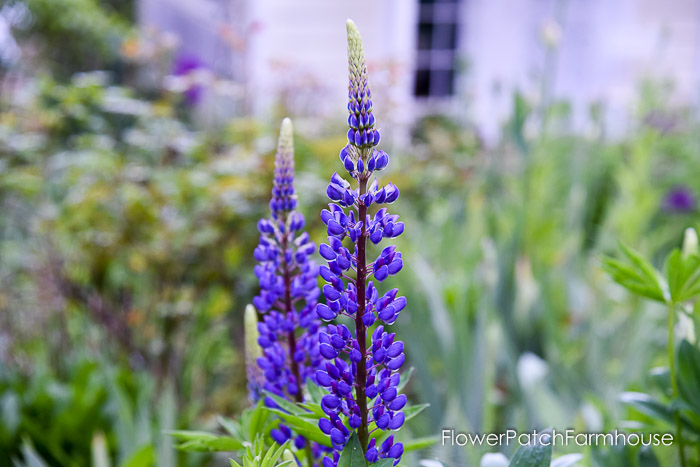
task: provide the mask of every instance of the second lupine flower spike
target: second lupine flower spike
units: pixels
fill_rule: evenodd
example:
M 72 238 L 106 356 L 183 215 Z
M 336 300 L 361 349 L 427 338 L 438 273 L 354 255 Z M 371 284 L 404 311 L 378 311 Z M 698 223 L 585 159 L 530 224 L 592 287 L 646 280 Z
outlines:
M 407 301 L 394 289 L 381 293 L 375 284 L 400 271 L 403 265 L 401 253 L 392 244 L 381 250 L 374 261 L 368 262 L 368 240 L 375 245 L 385 239 L 397 237 L 404 231 L 404 224 L 382 207 L 372 215 L 369 211 L 370 206 L 393 203 L 400 196 L 397 187 L 390 183 L 381 188 L 376 180 L 368 183 L 374 173 L 385 168 L 390 160 L 387 154 L 374 148 L 380 139 L 372 109 L 372 103 L 362 42 L 355 23 L 347 21 L 349 75 L 349 117 L 348 144 L 339 153 L 344 167 L 357 182 L 357 189 L 335 172 L 326 190 L 332 202 L 320 216 L 327 227 L 328 243 L 320 245 L 319 252 L 329 263 L 318 270 L 327 283 L 322 288 L 327 304 L 317 304 L 316 312 L 323 320 L 330 321 L 342 314 L 350 318 L 354 324 L 352 329 L 343 324 L 331 325 L 319 335 L 320 353 L 327 360 L 324 367 L 316 373 L 316 381 L 331 392 L 322 399 L 322 408 L 328 417 L 320 419 L 319 428 L 329 436 L 335 450 L 333 457 L 324 457 L 324 467 L 335 466 L 352 433 L 356 433 L 368 462 L 375 462 L 381 458 L 393 458 L 397 464 L 403 453 L 403 444 L 395 442 L 392 434 L 378 444 L 370 431 L 370 424 L 381 431 L 396 430 L 403 426 L 406 396 L 397 393 L 400 377 L 398 371 L 405 359 L 403 342 L 395 339 L 395 334 L 387 331 L 384 326 L 393 324 Z M 353 247 L 349 250 L 343 242 L 348 237 Z
M 303 402 L 303 384 L 309 378 L 315 381 L 316 370 L 324 363 L 319 351 L 318 336 L 320 321 L 314 312 L 320 292 L 317 286 L 318 267 L 310 258 L 315 251 L 315 246 L 306 232 L 301 232 L 305 224 L 303 215 L 295 211 L 297 201 L 294 189 L 294 155 L 292 125 L 291 120 L 286 119 L 282 122 L 275 164 L 274 179 L 270 204 L 271 218 L 259 220 L 260 243 L 253 254 L 259 263 L 254 269 L 259 280 L 260 292 L 253 300 L 253 304 L 263 315 L 263 321 L 258 324 L 259 337 L 258 342 L 264 353 L 257 361 L 265 377 L 264 389 L 279 396 L 298 402 Z M 270 433 L 274 440 L 282 444 L 292 436 L 291 430 L 283 424 Z M 296 447 L 300 449 L 305 446 L 306 440 L 299 436 L 295 438 Z M 274 401 L 267 399 L 266 404 L 274 406 Z M 319 450 L 315 444 L 312 449 Z

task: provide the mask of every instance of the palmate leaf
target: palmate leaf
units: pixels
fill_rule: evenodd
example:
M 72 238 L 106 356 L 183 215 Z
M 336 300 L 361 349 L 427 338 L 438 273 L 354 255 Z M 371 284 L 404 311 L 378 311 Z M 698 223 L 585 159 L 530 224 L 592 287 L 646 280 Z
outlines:
M 667 301 L 667 286 L 661 274 L 647 261 L 638 253 L 621 243 L 620 246 L 628 261 L 624 262 L 610 257 L 602 257 L 602 268 L 607 271 L 616 282 L 636 294 L 657 301 L 664 303 Z
M 697 297 L 700 293 L 700 256 L 695 254 L 691 254 L 684 256 L 680 249 L 675 249 L 668 257 L 666 263 L 666 271 L 669 289 L 671 297 L 674 303 L 679 303 L 687 301 Z

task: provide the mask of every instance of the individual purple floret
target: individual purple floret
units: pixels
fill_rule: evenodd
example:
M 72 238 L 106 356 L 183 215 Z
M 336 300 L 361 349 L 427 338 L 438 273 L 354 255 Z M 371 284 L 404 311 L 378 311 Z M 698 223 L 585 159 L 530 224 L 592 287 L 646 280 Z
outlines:
M 253 304 L 263 315 L 263 321 L 258 323 L 259 342 L 264 354 L 256 360 L 265 377 L 264 390 L 297 402 L 303 402 L 303 385 L 307 378 L 314 380 L 316 371 L 324 363 L 319 351 L 318 337 L 320 321 L 314 311 L 320 293 L 317 285 L 318 267 L 309 257 L 315 252 L 315 244 L 309 240 L 308 232 L 300 233 L 305 224 L 303 215 L 295 211 L 297 203 L 294 187 L 294 156 L 292 126 L 291 120 L 285 119 L 282 123 L 275 163 L 274 182 L 270 204 L 271 219 L 262 219 L 257 223 L 261 241 L 253 254 L 259 263 L 255 268 L 261 289 L 258 296 L 254 297 Z M 293 435 L 287 426 L 281 425 L 270 434 L 281 445 Z M 304 438 L 296 437 L 295 443 L 299 449 L 304 446 Z M 269 397 L 265 402 L 272 407 L 276 405 Z
M 667 192 L 663 203 L 666 211 L 678 213 L 686 213 L 695 211 L 697 204 L 696 197 L 693 191 L 689 188 L 685 186 L 676 186 Z
M 383 431 L 399 429 L 403 425 L 406 396 L 398 394 L 397 387 L 400 381 L 398 370 L 404 362 L 404 344 L 384 327 L 393 324 L 407 301 L 394 289 L 381 293 L 375 285 L 400 271 L 403 265 L 401 253 L 393 245 L 384 247 L 372 262 L 367 262 L 367 243 L 378 245 L 382 240 L 398 237 L 404 230 L 404 224 L 382 206 L 373 215 L 368 212 L 373 205 L 392 204 L 400 195 L 397 187 L 390 183 L 380 187 L 373 175 L 387 166 L 389 159 L 387 153 L 374 148 L 381 139 L 375 123 L 364 55 L 360 35 L 354 23 L 348 19 L 347 26 L 349 70 L 349 119 L 348 144 L 340 152 L 340 159 L 351 178 L 357 181 L 356 188 L 335 172 L 327 188 L 327 195 L 333 202 L 320 216 L 327 227 L 328 243 L 320 245 L 319 252 L 329 263 L 318 270 L 327 283 L 322 289 L 327 303 L 316 305 L 316 312 L 323 320 L 330 321 L 343 314 L 354 321 L 354 331 L 343 324 L 331 325 L 319 335 L 321 355 L 327 360 L 324 368 L 316 373 L 316 382 L 331 392 L 322 398 L 322 409 L 329 416 L 319 421 L 319 428 L 329 436 L 335 450 L 333 457 L 324 457 L 323 466 L 335 466 L 351 434 L 356 431 L 367 460 L 373 463 L 381 458 L 394 458 L 396 465 L 403 454 L 403 444 L 393 442 L 393 436 L 389 436 L 378 445 L 370 430 L 370 424 Z M 347 239 L 352 248 L 348 249 L 343 242 Z

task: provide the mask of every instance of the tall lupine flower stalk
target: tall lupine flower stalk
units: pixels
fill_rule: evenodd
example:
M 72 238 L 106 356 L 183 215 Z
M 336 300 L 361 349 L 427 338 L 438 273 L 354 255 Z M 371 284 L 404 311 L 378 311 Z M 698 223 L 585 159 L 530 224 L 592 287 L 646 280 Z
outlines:
M 323 320 L 330 321 L 341 315 L 349 317 L 354 325 L 354 332 L 344 324 L 331 325 L 319 335 L 321 355 L 327 360 L 325 368 L 316 372 L 316 381 L 331 392 L 322 398 L 322 409 L 329 416 L 319 421 L 320 430 L 329 435 L 335 450 L 333 456 L 324 458 L 323 466 L 336 466 L 341 453 L 352 433 L 356 432 L 367 460 L 374 463 L 380 458 L 394 458 L 397 464 L 403 452 L 403 444 L 394 442 L 392 434 L 377 446 L 374 430 L 398 430 L 406 418 L 401 410 L 406 405 L 406 396 L 397 393 L 400 376 L 398 371 L 405 359 L 403 342 L 395 340 L 395 334 L 386 331 L 384 326 L 393 324 L 406 304 L 405 297 L 397 297 L 398 289 L 393 289 L 381 294 L 373 282 L 382 282 L 402 268 L 402 256 L 393 245 L 385 247 L 373 261 L 368 262 L 368 241 L 376 245 L 387 239 L 399 236 L 405 228 L 396 215 L 390 215 L 384 207 L 372 214 L 368 211 L 374 205 L 391 204 L 399 197 L 397 186 L 390 183 L 380 188 L 374 174 L 387 166 L 389 159 L 386 152 L 375 149 L 380 140 L 380 134 L 376 127 L 362 42 L 355 24 L 348 19 L 347 27 L 349 72 L 348 143 L 340 152 L 340 160 L 349 174 L 357 183 L 356 188 L 335 172 L 326 191 L 332 203 L 322 212 L 321 217 L 327 227 L 328 243 L 320 245 L 319 252 L 329 263 L 318 271 L 327 283 L 322 290 L 328 304 L 317 304 L 316 311 Z M 349 250 L 344 244 L 344 240 L 353 245 Z
M 320 292 L 317 285 L 318 267 L 309 257 L 315 252 L 315 246 L 306 232 L 301 233 L 305 223 L 303 215 L 295 211 L 297 200 L 294 189 L 294 154 L 292 121 L 287 118 L 282 122 L 275 162 L 274 179 L 270 204 L 271 218 L 259 220 L 260 243 L 253 254 L 259 263 L 254 269 L 260 284 L 260 294 L 253 299 L 253 304 L 263 315 L 263 321 L 258 324 L 259 342 L 264 354 L 256 360 L 265 375 L 264 390 L 296 402 L 304 402 L 303 386 L 308 377 L 315 382 L 315 371 L 324 362 L 319 352 L 318 337 L 320 321 L 314 311 Z M 283 424 L 270 433 L 274 440 L 282 444 L 292 436 L 291 430 Z M 299 436 L 295 438 L 296 447 L 300 449 L 305 445 L 305 439 Z M 272 407 L 276 404 L 269 397 L 265 402 Z

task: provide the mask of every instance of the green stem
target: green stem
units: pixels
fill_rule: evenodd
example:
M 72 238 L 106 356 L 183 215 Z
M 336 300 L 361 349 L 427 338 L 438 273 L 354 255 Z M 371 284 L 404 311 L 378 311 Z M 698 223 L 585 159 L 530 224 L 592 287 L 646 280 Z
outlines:
M 674 402 L 678 397 L 679 392 L 676 379 L 674 336 L 675 312 L 675 305 L 670 303 L 668 313 L 668 333 L 667 356 L 669 361 L 670 375 L 672 391 L 672 395 Z M 680 413 L 674 409 L 674 418 L 676 430 L 676 436 L 678 440 L 680 463 L 682 467 L 686 466 L 685 454 L 684 449 L 684 444 L 682 436 L 682 427 Z

